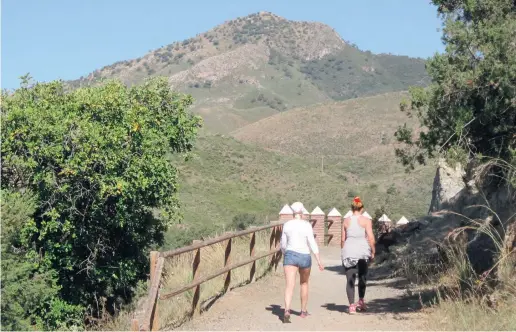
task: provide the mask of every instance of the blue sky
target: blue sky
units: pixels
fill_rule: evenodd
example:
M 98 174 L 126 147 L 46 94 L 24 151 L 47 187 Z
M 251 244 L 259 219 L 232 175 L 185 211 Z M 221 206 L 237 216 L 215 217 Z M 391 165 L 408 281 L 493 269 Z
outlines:
M 443 49 L 438 30 L 441 25 L 434 7 L 426 0 L 232 0 L 56 0 L 2 0 L 1 41 L 1 70 L 2 88 L 16 88 L 19 84 L 18 77 L 29 72 L 36 81 L 47 81 L 57 79 L 74 79 L 117 61 L 139 57 L 149 51 L 176 41 L 192 37 L 228 20 L 260 11 L 269 11 L 292 20 L 318 21 L 332 26 L 344 39 L 355 43 L 362 49 L 378 53 L 392 53 L 426 58 Z

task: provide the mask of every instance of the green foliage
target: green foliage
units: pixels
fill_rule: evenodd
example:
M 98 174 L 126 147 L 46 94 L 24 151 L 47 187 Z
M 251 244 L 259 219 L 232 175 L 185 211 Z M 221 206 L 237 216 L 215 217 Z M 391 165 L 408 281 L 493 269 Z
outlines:
M 251 104 L 256 105 L 264 105 L 276 110 L 281 111 L 285 111 L 286 107 L 282 100 L 276 96 L 272 97 L 268 97 L 264 94 L 263 93 L 259 93 L 257 97 L 252 99 L 251 100 Z
M 300 71 L 317 86 L 335 100 L 342 100 L 391 91 L 400 91 L 405 89 L 410 85 L 421 85 L 424 81 L 424 61 L 420 59 L 383 55 L 367 55 L 367 53 L 354 48 L 348 48 L 336 54 L 302 63 Z
M 69 304 L 89 306 L 103 298 L 107 299 L 107 307 L 112 308 L 113 302 L 121 303 L 130 299 L 132 288 L 138 280 L 146 277 L 148 249 L 163 242 L 163 234 L 169 224 L 178 219 L 177 180 L 176 170 L 165 157 L 168 152 L 181 153 L 191 149 L 201 120 L 187 111 L 192 102 L 191 97 L 172 93 L 165 79 L 153 79 L 142 85 L 129 88 L 115 81 L 100 86 L 79 89 L 66 94 L 61 82 L 29 85 L 29 77 L 24 77 L 21 88 L 9 95 L 3 93 L 1 110 L 2 122 L 2 188 L 13 192 L 27 190 L 35 193 L 36 208 L 31 218 L 23 222 L 19 235 L 27 250 L 24 257 L 29 261 L 38 259 L 38 266 L 45 271 L 56 271 L 48 274 L 58 282 L 60 297 Z M 48 319 L 57 320 L 62 303 L 52 302 L 55 308 L 48 312 Z M 94 315 L 99 308 L 89 307 Z
M 56 330 L 72 326 L 81 327 L 83 320 L 83 308 L 69 304 L 58 298 L 60 288 L 57 282 L 57 275 L 56 271 L 41 265 L 39 259 L 30 254 L 30 248 L 23 235 L 24 224 L 30 223 L 33 215 L 36 210 L 36 198 L 30 193 L 23 194 L 2 190 L 1 197 L 1 224 L 2 228 L 1 243 L 2 266 L 1 301 L 1 309 L 2 315 L 1 330 Z
M 395 195 L 399 192 L 398 191 L 395 185 L 393 184 L 391 184 L 388 188 L 386 192 L 389 195 Z
M 238 230 L 244 230 L 248 228 L 250 226 L 256 224 L 256 215 L 247 213 L 243 213 L 236 215 L 233 217 L 232 224 L 233 227 Z
M 447 47 L 443 54 L 437 54 L 427 62 L 427 71 L 434 83 L 427 89 L 412 89 L 410 105 L 406 103 L 400 108 L 411 115 L 414 111 L 425 129 L 415 139 L 411 128 L 404 126 L 399 128 L 396 134 L 398 141 L 405 143 L 405 147 L 395 150 L 399 160 L 411 170 L 417 163 L 424 164 L 427 159 L 457 146 L 471 157 L 476 154 L 510 160 L 511 150 L 516 144 L 516 43 L 516 4 L 510 0 L 491 0 L 477 1 L 455 0 L 433 0 L 444 20 L 443 41 Z
M 376 209 L 375 210 L 372 220 L 373 232 L 377 240 L 379 236 L 382 229 L 383 222 L 379 221 L 383 214 L 387 214 L 385 206 L 382 205 L 382 206 Z

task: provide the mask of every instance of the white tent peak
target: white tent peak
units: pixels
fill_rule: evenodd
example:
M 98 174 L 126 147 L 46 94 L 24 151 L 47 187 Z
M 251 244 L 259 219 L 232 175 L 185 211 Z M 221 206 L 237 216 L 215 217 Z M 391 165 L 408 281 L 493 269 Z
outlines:
M 353 214 L 351 210 L 349 210 L 344 216 L 344 218 L 348 218 L 352 216 L 352 214 Z
M 289 205 L 287 204 L 286 203 L 279 213 L 281 215 L 292 215 L 293 213 L 293 212 Z
M 328 213 L 328 217 L 340 217 L 342 216 L 339 211 L 335 208 L 334 208 Z
M 406 219 L 403 215 L 397 223 L 397 225 L 404 225 L 409 223 L 410 222 L 407 218 Z
M 386 214 L 383 214 L 378 220 L 378 221 L 385 222 L 391 222 L 391 221 Z
M 363 216 L 371 220 L 372 218 L 367 212 L 366 210 L 362 215 Z
M 324 216 L 325 214 L 318 206 L 312 211 L 311 215 L 314 216 Z

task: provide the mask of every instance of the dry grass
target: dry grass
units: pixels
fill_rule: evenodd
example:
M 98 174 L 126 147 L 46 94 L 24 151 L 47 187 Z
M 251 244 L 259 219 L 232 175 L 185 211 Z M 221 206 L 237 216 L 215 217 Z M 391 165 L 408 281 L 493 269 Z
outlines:
M 164 300 L 158 300 L 159 330 L 171 330 L 190 318 L 192 311 L 192 301 L 194 293 L 194 288 L 174 297 Z M 192 252 L 166 259 L 162 280 L 160 294 L 166 294 L 191 282 L 193 277 L 192 264 L 195 252 Z M 200 278 L 224 267 L 224 259 L 227 242 L 226 241 L 201 249 L 201 261 L 199 266 L 200 272 Z M 200 301 L 202 309 L 207 307 L 223 293 L 223 288 L 226 275 L 224 274 L 201 285 Z M 250 256 L 250 235 L 232 239 L 231 264 L 237 263 Z M 124 311 L 102 326 L 101 330 L 130 330 L 130 324 L 132 316 L 128 311 Z M 250 282 L 251 263 L 231 271 L 231 283 L 229 289 L 241 286 Z M 270 251 L 269 243 L 270 239 L 270 230 L 256 232 L 255 245 L 255 255 Z M 256 261 L 255 280 L 264 276 L 271 270 L 271 263 L 272 255 Z
M 506 294 L 504 299 L 494 308 L 488 304 L 488 302 L 482 298 L 472 297 L 465 299 L 457 297 L 449 297 L 445 299 L 441 298 L 436 306 L 429 310 L 429 320 L 428 329 L 435 330 L 436 328 L 440 330 L 471 331 L 491 330 L 492 331 L 512 331 L 516 330 L 516 316 L 515 314 L 516 302 L 514 294 Z
M 507 229 L 498 230 L 489 222 L 482 222 L 470 219 L 470 226 L 459 228 L 452 232 L 443 247 L 439 260 L 425 258 L 421 259 L 413 257 L 402 264 L 402 269 L 406 277 L 417 283 L 431 283 L 438 290 L 436 300 L 428 309 L 428 328 L 443 330 L 516 330 L 516 249 L 512 245 L 512 239 L 508 246 L 506 237 Z M 473 231 L 488 236 L 495 245 L 496 249 L 496 262 L 491 268 L 479 275 L 473 268 L 465 249 L 465 231 Z M 508 221 L 505 225 L 511 225 Z M 496 213 L 492 212 L 497 218 Z
M 192 311 L 192 301 L 194 293 L 194 288 L 175 297 L 157 302 L 161 329 L 170 329 L 179 325 L 189 317 Z M 192 281 L 192 264 L 195 254 L 191 252 L 180 256 L 167 259 L 162 284 L 161 294 L 165 294 Z M 201 249 L 200 278 L 224 267 L 224 258 L 227 241 Z M 213 299 L 222 294 L 226 275 L 224 274 L 201 285 L 200 301 L 206 306 Z M 232 239 L 231 263 L 237 263 L 250 256 L 250 235 Z M 252 264 L 232 270 L 230 289 L 248 283 Z M 256 233 L 255 254 L 264 253 L 269 251 L 270 230 Z M 270 267 L 271 257 L 267 257 L 256 261 L 255 279 L 263 276 L 268 272 Z

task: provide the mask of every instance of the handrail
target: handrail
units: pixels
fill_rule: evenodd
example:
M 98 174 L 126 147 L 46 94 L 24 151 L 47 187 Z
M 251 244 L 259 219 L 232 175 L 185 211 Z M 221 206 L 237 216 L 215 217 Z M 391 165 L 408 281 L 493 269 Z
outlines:
M 278 253 L 282 249 L 276 249 L 250 258 L 244 261 L 230 265 L 230 266 L 220 269 L 213 273 L 187 285 L 179 288 L 169 293 L 160 296 L 159 299 L 164 300 L 169 298 L 180 294 L 201 284 L 227 272 L 240 267 L 251 263 L 259 259 Z
M 211 239 L 180 248 L 160 253 L 160 257 L 164 257 L 166 258 L 171 257 L 192 251 L 211 245 L 233 238 L 251 234 L 256 232 L 283 225 L 286 221 L 279 221 L 281 222 L 276 222 L 266 225 L 258 227 L 254 227 L 249 229 L 237 232 L 230 233 Z
M 155 331 L 158 327 L 157 308 L 157 301 L 167 299 L 180 294 L 190 289 L 195 288 L 195 293 L 193 299 L 192 309 L 194 315 L 200 312 L 199 300 L 200 296 L 200 285 L 203 283 L 226 273 L 226 281 L 224 287 L 224 291 L 226 291 L 231 279 L 231 270 L 253 263 L 250 274 L 250 282 L 254 280 L 255 265 L 257 260 L 276 254 L 280 252 L 279 244 L 281 227 L 286 221 L 276 221 L 266 225 L 223 235 L 216 238 L 196 243 L 189 246 L 163 252 L 151 252 L 151 283 L 146 304 L 141 317 L 132 319 L 132 330 Z M 193 262 L 193 281 L 186 286 L 182 286 L 167 294 L 159 295 L 159 291 L 164 263 L 165 259 L 182 254 L 187 253 L 192 251 L 196 251 Z M 199 278 L 200 250 L 199 249 L 228 240 L 226 247 L 225 260 L 225 266 L 209 275 Z M 250 257 L 245 260 L 229 265 L 229 256 L 231 252 L 231 243 L 233 238 L 244 236 L 249 234 L 253 234 L 250 244 Z M 270 239 L 270 248 L 274 248 L 267 252 L 255 255 L 255 233 L 273 228 Z M 277 266 L 280 256 L 276 256 L 270 261 L 271 266 Z M 144 321 L 140 325 L 140 320 Z

